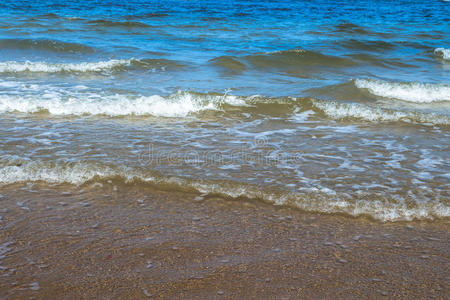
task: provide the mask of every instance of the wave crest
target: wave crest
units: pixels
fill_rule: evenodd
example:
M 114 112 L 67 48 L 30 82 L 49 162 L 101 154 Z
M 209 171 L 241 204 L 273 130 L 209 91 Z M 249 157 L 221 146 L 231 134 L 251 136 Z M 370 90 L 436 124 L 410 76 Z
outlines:
M 210 60 L 211 63 L 234 72 L 241 72 L 249 68 L 253 68 L 265 70 L 278 70 L 284 73 L 302 78 L 309 78 L 314 77 L 318 73 L 323 72 L 324 68 L 344 68 L 356 64 L 352 59 L 323 54 L 319 52 L 312 51 L 301 49 L 291 49 L 289 50 L 284 50 L 271 52 L 259 53 L 239 57 L 233 56 L 221 56 Z
M 0 49 L 13 49 L 34 50 L 38 50 L 56 52 L 81 53 L 90 53 L 94 52 L 94 48 L 86 45 L 76 43 L 59 41 L 60 40 L 42 39 L 0 39 Z
M 440 48 L 436 48 L 434 51 L 435 54 L 439 56 L 445 60 L 450 60 L 450 49 Z
M 299 193 L 279 191 L 266 191 L 256 186 L 233 182 L 197 181 L 174 177 L 166 177 L 124 167 L 115 167 L 91 163 L 80 163 L 60 164 L 56 163 L 32 162 L 27 161 L 19 165 L 12 165 L 0 166 L 0 186 L 17 183 L 34 182 L 44 182 L 52 184 L 62 184 L 66 183 L 80 185 L 94 181 L 99 181 L 103 182 L 111 178 L 120 178 L 126 183 L 136 183 L 149 184 L 177 191 L 191 191 L 216 195 L 236 199 L 243 198 L 260 200 L 277 205 L 293 206 L 308 211 L 327 213 L 342 213 L 353 216 L 366 215 L 382 221 L 396 221 L 420 219 L 446 218 L 450 216 L 450 208 L 438 200 L 432 200 L 428 202 L 416 201 L 412 199 L 400 201 L 392 201 L 388 199 L 366 199 L 357 201 L 334 194 L 330 195 L 326 190 L 313 189 Z
M 277 67 L 284 67 L 312 66 L 335 67 L 345 67 L 354 65 L 353 61 L 349 59 L 341 57 L 323 54 L 323 53 L 301 49 L 291 49 L 289 50 L 284 50 L 246 56 L 246 59 L 258 66 Z
M 236 58 L 231 56 L 222 56 L 209 60 L 209 62 L 210 62 L 214 65 L 228 70 L 234 72 L 241 72 L 246 70 L 247 69 L 246 65 L 241 62 Z
M 173 67 L 182 66 L 175 62 L 163 59 L 136 59 L 132 58 L 130 59 L 114 59 L 106 61 L 94 62 L 70 63 L 29 62 L 31 61 L 22 62 L 12 61 L 0 62 L 0 73 L 74 73 L 97 72 L 117 72 L 125 70 L 129 68 L 148 69 L 154 69 L 159 68 L 162 70 Z
M 445 101 L 450 101 L 450 86 L 443 84 L 434 84 L 414 82 L 392 82 L 370 79 L 358 79 L 354 81 L 356 88 L 363 89 L 367 89 L 372 94 L 376 96 L 401 100 L 409 102 L 422 103 L 440 102 Z
M 357 103 L 342 103 L 331 101 L 325 101 L 314 99 L 312 102 L 314 107 L 316 107 L 328 116 L 334 119 L 356 119 L 373 122 L 395 122 L 420 123 L 426 123 L 438 125 L 450 125 L 450 118 L 446 116 L 431 113 L 411 112 L 398 111 L 369 106 Z
M 184 92 L 179 92 L 164 98 L 158 95 L 147 96 L 117 95 L 105 95 L 94 93 L 85 93 L 80 96 L 57 94 L 48 94 L 41 98 L 36 98 L 36 96 L 22 96 L 0 95 L 0 112 L 13 112 L 30 113 L 47 112 L 53 115 L 97 115 L 120 116 L 134 115 L 135 116 L 144 116 L 149 115 L 161 117 L 184 117 L 190 114 L 206 110 L 221 110 L 222 104 L 237 105 L 245 105 L 244 101 L 237 97 L 228 95 L 221 96 L 217 95 L 207 95 Z
M 171 118 L 192 116 L 206 111 L 221 111 L 225 114 L 242 111 L 268 116 L 283 116 L 288 118 L 300 110 L 313 110 L 333 119 L 356 119 L 373 122 L 404 122 L 421 124 L 450 125 L 450 117 L 446 115 L 419 111 L 409 111 L 389 109 L 357 103 L 346 103 L 310 98 L 294 98 L 290 97 L 270 98 L 256 95 L 247 97 L 213 93 L 206 94 L 186 91 L 181 91 L 167 96 L 153 95 L 149 96 L 128 94 L 111 94 L 106 91 L 89 90 L 83 86 L 72 89 L 34 86 L 22 87 L 18 84 L 13 82 L 0 82 L 0 86 L 9 89 L 25 89 L 23 93 L 17 94 L 0 94 L 0 113 L 48 113 L 55 116 L 71 115 L 75 116 L 90 115 L 99 115 L 115 117 L 142 116 L 166 117 Z

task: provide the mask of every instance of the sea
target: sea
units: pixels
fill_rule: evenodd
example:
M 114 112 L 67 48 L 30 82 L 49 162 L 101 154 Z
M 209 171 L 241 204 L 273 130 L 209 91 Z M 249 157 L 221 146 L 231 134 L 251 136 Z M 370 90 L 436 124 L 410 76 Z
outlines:
M 370 218 L 384 222 L 445 219 L 450 217 L 450 1 L 365 0 L 351 1 L 207 0 L 103 1 L 71 0 L 37 1 L 3 0 L 0 6 L 0 189 L 19 184 L 31 190 L 37 183 L 52 188 L 69 185 L 81 191 L 84 186 L 109 184 L 113 180 L 121 185 L 151 185 L 155 188 L 223 197 L 235 201 L 249 199 L 312 212 Z

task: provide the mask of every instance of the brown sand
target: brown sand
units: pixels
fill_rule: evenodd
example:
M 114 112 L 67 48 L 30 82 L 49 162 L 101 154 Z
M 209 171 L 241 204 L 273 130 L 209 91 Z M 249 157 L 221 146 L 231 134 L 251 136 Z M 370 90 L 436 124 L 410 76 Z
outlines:
M 335 298 L 339 299 L 384 298 L 433 298 L 444 299 L 449 296 L 449 221 L 398 223 L 382 223 L 368 219 L 305 213 L 295 209 L 275 207 L 261 202 L 233 201 L 212 197 L 201 199 L 196 194 L 161 191 L 137 185 L 119 186 L 117 191 L 113 190 L 114 183 L 105 183 L 103 187 L 64 187 L 71 194 L 63 193 L 62 187 L 35 186 L 31 192 L 18 185 L 1 190 L 0 227 L 0 299 L 143 299 L 147 298 L 168 299 L 292 299 L 311 298 L 316 299 Z

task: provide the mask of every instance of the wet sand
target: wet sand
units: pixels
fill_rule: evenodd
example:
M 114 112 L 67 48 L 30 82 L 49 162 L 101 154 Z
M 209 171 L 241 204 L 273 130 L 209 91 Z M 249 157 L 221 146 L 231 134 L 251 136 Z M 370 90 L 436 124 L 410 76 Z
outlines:
M 102 187 L 90 184 L 81 187 L 65 186 L 54 187 L 14 185 L 2 189 L 0 216 L 0 299 L 146 299 L 249 299 L 253 298 L 272 299 L 330 298 L 343 299 L 380 298 L 430 298 L 445 299 L 449 294 L 449 280 L 450 228 L 448 220 L 428 222 L 384 223 L 364 218 L 308 213 L 286 207 L 277 207 L 257 201 L 233 201 L 211 196 L 205 198 L 193 193 L 164 191 L 141 185 L 121 185 L 115 182 L 105 182 Z

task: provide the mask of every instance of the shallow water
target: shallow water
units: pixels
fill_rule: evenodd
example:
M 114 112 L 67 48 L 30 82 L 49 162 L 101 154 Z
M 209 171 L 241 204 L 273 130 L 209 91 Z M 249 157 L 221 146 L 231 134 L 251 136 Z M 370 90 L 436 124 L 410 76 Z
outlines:
M 311 211 L 371 216 L 381 220 L 402 220 L 448 218 L 450 214 L 449 187 L 450 61 L 449 2 L 361 1 L 351 4 L 344 1 L 187 1 L 128 2 L 124 5 L 117 1 L 94 5 L 87 1 L 46 1 L 36 4 L 19 1 L 5 1 L 0 6 L 0 137 L 0 184 L 5 185 L 20 182 L 44 181 L 53 184 L 71 183 L 76 185 L 116 177 L 123 181 L 232 197 L 257 198 L 277 204 L 290 205 Z

